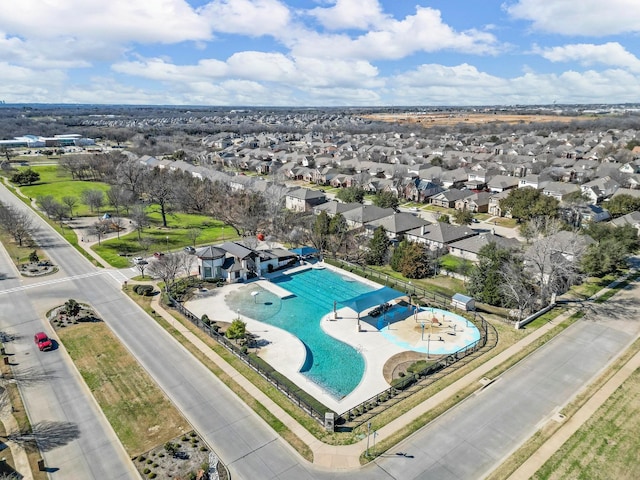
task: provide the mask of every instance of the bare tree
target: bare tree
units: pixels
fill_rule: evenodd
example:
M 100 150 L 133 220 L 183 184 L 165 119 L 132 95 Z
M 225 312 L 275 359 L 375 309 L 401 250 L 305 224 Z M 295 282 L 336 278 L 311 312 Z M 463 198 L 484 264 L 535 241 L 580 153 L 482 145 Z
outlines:
M 24 242 L 31 239 L 33 235 L 37 230 L 36 224 L 29 212 L 17 208 L 13 206 L 8 206 L 0 203 L 0 226 L 12 236 L 19 246 L 22 246 Z
M 145 272 L 149 264 L 150 263 L 145 260 L 139 260 L 135 265 L 136 267 L 139 271 L 142 277 L 143 279 L 145 275 Z
M 82 199 L 85 204 L 89 206 L 92 212 L 100 210 L 104 203 L 104 193 L 102 190 L 92 189 L 85 189 L 81 194 Z
M 138 239 L 140 242 L 142 238 L 141 236 L 142 232 L 149 224 L 149 220 L 147 215 L 145 206 L 141 204 L 136 204 L 133 208 L 131 214 L 131 219 L 138 234 Z
M 139 243 L 141 248 L 144 252 L 148 252 L 150 247 L 154 243 L 154 239 L 150 237 L 143 237 L 139 238 L 138 243 Z
M 160 210 L 163 226 L 167 228 L 167 214 L 171 211 L 172 203 L 176 200 L 173 182 L 174 176 L 169 172 L 155 168 L 145 175 L 143 184 L 144 194 L 151 202 L 157 204 Z
M 124 161 L 119 164 L 116 169 L 116 182 L 131 192 L 136 199 L 140 197 L 143 191 L 143 186 L 145 173 L 147 173 L 148 168 L 136 161 Z
M 523 268 L 522 259 L 514 255 L 507 258 L 501 267 L 499 274 L 502 278 L 502 282 L 499 288 L 503 296 L 507 301 L 505 303 L 518 309 L 518 320 L 522 320 L 524 314 L 528 313 L 534 304 L 536 299 L 536 295 L 535 286 L 529 274 Z
M 120 234 L 121 230 L 123 230 L 125 225 L 123 219 L 119 217 L 117 217 L 111 219 L 111 226 L 116 229 L 117 234 L 117 238 L 120 239 Z
M 165 283 L 165 292 L 170 292 L 175 282 L 178 275 L 183 269 L 185 264 L 184 253 L 180 252 L 181 253 L 164 255 L 159 258 L 152 260 L 149 265 L 147 271 L 154 277 L 159 278 Z
M 64 206 L 65 204 L 68 209 L 69 213 L 69 217 L 73 217 L 73 210 L 78 203 L 78 198 L 74 196 L 65 196 L 61 199 Z
M 108 226 L 104 223 L 106 222 L 98 221 L 94 223 L 93 223 L 90 229 L 90 232 L 97 236 L 98 242 L 98 246 L 99 244 L 100 246 L 102 237 L 109 231 Z
M 199 238 L 202 233 L 201 229 L 196 228 L 192 228 L 187 231 L 187 236 L 189 239 L 191 243 L 191 245 L 195 247 L 197 239 L 198 238 Z
M 530 271 L 538 286 L 538 293 L 540 301 L 544 304 L 548 302 L 554 292 L 563 292 L 569 286 L 579 280 L 580 276 L 579 262 L 586 249 L 587 243 L 584 236 L 572 231 L 561 231 L 561 223 L 556 220 L 546 223 L 544 229 L 545 236 L 537 239 L 525 252 L 525 267 Z
M 120 214 L 120 209 L 125 208 L 131 204 L 132 195 L 130 191 L 119 185 L 113 185 L 106 193 L 106 197 L 109 204 L 114 208 L 116 216 Z

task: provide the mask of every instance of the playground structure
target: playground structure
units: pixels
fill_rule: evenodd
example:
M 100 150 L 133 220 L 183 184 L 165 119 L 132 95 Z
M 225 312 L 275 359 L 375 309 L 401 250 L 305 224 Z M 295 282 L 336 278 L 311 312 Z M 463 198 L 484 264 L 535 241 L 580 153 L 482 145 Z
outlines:
M 467 319 L 453 312 L 431 307 L 423 307 L 411 306 L 412 314 L 402 321 L 388 324 L 380 330 L 387 339 L 409 350 L 426 353 L 428 357 L 435 355 L 444 355 L 452 353 L 476 341 L 479 337 L 479 332 L 475 325 Z

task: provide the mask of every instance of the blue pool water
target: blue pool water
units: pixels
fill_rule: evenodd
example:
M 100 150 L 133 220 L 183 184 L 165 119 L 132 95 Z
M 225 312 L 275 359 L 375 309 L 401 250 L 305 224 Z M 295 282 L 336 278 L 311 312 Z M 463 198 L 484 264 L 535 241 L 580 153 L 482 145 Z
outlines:
M 333 311 L 334 301 L 340 302 L 376 289 L 328 269 L 310 269 L 304 271 L 275 278 L 271 280 L 294 295 L 283 299 L 268 291 L 261 289 L 256 297 L 250 295 L 259 288 L 242 289 L 227 297 L 226 301 L 235 311 L 254 319 L 283 329 L 298 337 L 305 345 L 308 354 L 300 372 L 322 387 L 335 397 L 342 398 L 356 388 L 362 378 L 365 366 L 363 357 L 352 347 L 324 333 L 320 325 L 323 316 Z

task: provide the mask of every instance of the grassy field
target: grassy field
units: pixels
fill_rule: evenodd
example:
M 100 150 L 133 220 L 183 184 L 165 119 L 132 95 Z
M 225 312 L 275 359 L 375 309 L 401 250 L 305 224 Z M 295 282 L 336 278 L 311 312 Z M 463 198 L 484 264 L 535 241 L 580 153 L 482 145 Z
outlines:
M 138 455 L 183 433 L 190 431 L 191 427 L 142 368 L 115 337 L 109 328 L 103 323 L 80 323 L 57 331 L 62 343 L 70 355 L 95 398 L 130 456 Z
M 236 238 L 236 233 L 230 226 L 225 227 L 224 223 L 207 216 L 190 214 L 171 214 L 168 218 L 168 228 L 163 228 L 160 213 L 150 206 L 149 215 L 151 226 L 143 230 L 142 237 L 153 240 L 148 250 L 144 250 L 139 242 L 138 233 L 134 232 L 113 239 L 102 241 L 100 245 L 94 245 L 93 249 L 110 265 L 117 268 L 123 268 L 131 265 L 129 257 L 138 255 L 145 256 L 156 251 L 165 252 L 169 250 L 177 250 L 192 244 L 189 234 L 189 230 L 197 228 L 200 232 L 195 244 L 202 245 L 215 243 Z
M 640 370 L 636 370 L 597 411 L 549 460 L 533 477 L 539 479 L 597 479 L 601 478 L 620 479 L 640 479 L 640 464 L 637 453 L 640 446 L 640 438 L 638 434 L 640 427 Z
M 95 212 L 91 212 L 88 206 L 81 203 L 81 195 L 84 190 L 101 190 L 105 192 L 109 189 L 109 185 L 102 182 L 72 180 L 70 175 L 56 165 L 32 166 L 31 169 L 40 174 L 40 181 L 30 186 L 23 186 L 19 189 L 27 196 L 34 199 L 39 196 L 52 195 L 58 202 L 62 203 L 62 198 L 66 196 L 76 197 L 79 201 L 73 211 L 74 216 L 81 216 L 95 214 Z

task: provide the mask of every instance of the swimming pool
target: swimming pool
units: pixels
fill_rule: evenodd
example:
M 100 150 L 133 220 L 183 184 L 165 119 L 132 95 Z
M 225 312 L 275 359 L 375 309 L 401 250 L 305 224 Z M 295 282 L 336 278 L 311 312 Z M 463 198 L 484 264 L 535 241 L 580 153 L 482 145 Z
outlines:
M 236 312 L 262 322 L 284 329 L 299 338 L 306 347 L 307 355 L 300 372 L 338 399 L 347 395 L 357 387 L 364 373 L 364 359 L 354 348 L 327 335 L 320 326 L 322 317 L 333 311 L 334 301 L 338 302 L 375 290 L 375 288 L 329 269 L 311 269 L 275 278 L 271 281 L 294 295 L 283 299 L 262 288 L 256 296 L 251 295 L 257 288 L 241 289 L 226 297 L 225 301 Z

